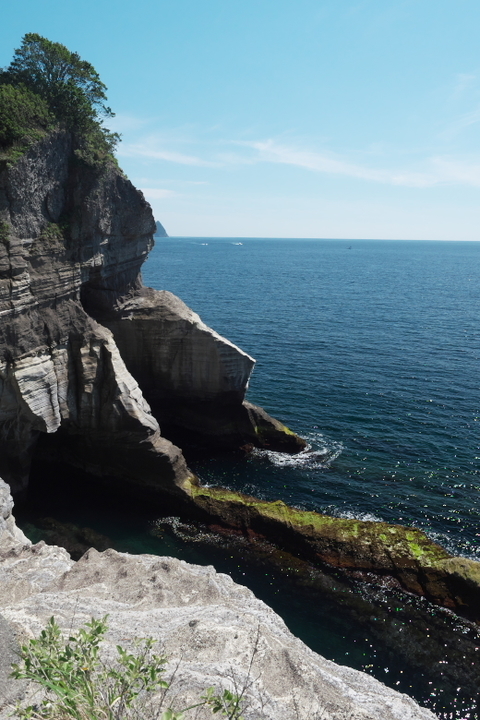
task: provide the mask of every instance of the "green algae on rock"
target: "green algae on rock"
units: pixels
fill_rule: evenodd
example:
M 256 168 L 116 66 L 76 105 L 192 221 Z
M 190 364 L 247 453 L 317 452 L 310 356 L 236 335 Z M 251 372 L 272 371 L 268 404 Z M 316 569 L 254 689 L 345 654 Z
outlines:
M 462 558 L 454 557 L 420 530 L 389 523 L 330 517 L 311 511 L 304 511 L 287 506 L 283 501 L 268 502 L 227 489 L 216 487 L 204 487 L 194 483 L 185 488 L 191 496 L 194 505 L 215 522 L 234 528 L 251 537 L 259 536 L 272 541 L 284 549 L 314 564 L 338 569 L 348 573 L 364 573 L 369 581 L 380 582 L 393 577 L 404 590 L 427 597 L 430 601 L 451 609 L 471 620 L 480 621 L 480 563 Z

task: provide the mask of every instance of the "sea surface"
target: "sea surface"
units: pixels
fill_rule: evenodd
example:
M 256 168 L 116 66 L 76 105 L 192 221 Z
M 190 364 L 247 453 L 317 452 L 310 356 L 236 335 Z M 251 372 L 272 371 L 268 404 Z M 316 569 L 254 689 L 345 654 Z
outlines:
M 294 506 L 344 517 L 389 521 L 419 527 L 453 553 L 480 560 L 480 242 L 374 241 L 179 238 L 158 240 L 143 270 L 144 283 L 157 289 L 166 289 L 181 297 L 209 325 L 254 357 L 257 361 L 247 396 L 308 440 L 310 449 L 298 456 L 259 452 L 233 468 L 213 459 L 195 468 L 204 482 L 226 485 L 268 499 L 281 499 Z
M 453 553 L 480 560 L 480 386 L 480 243 L 400 241 L 209 238 L 159 238 L 143 269 L 144 284 L 178 294 L 206 323 L 257 359 L 247 396 L 309 441 L 308 450 L 296 456 L 260 451 L 245 456 L 222 454 L 215 457 L 187 457 L 189 464 L 204 483 L 232 488 L 267 499 L 281 499 L 291 505 L 343 517 L 388 521 L 418 527 Z M 246 585 L 281 614 L 290 629 L 316 651 L 333 660 L 371 673 L 390 686 L 408 693 L 444 720 L 477 720 L 480 716 L 480 634 L 469 623 L 420 599 L 368 588 L 344 588 L 320 577 L 309 581 L 287 577 L 279 568 L 250 556 L 247 548 L 202 543 L 175 519 L 165 522 L 152 513 L 112 507 L 111 497 L 92 503 L 82 484 L 77 499 L 55 493 L 57 506 L 45 508 L 45 491 L 20 516 L 21 527 L 35 540 L 43 535 L 36 525 L 39 514 L 47 512 L 61 521 L 87 525 L 107 535 L 118 550 L 174 555 L 193 563 L 210 564 Z
M 297 456 L 258 451 L 239 462 L 220 457 L 198 462 L 193 467 L 204 483 L 219 484 L 267 499 L 281 499 L 294 506 L 344 517 L 389 521 L 419 527 L 453 553 L 480 560 L 480 243 L 454 242 L 212 238 L 159 239 L 144 268 L 144 284 L 176 293 L 211 326 L 257 359 L 247 396 L 308 440 L 309 450 Z M 478 718 L 478 699 L 462 694 L 462 670 L 457 691 L 443 706 L 435 678 L 402 680 L 403 670 L 390 657 L 385 668 L 363 626 L 354 632 L 341 622 L 336 626 L 329 606 L 318 626 L 298 605 L 294 611 L 277 599 L 276 607 L 308 644 L 334 659 L 372 670 L 380 679 L 413 694 L 443 717 Z M 259 579 L 251 578 L 254 591 Z M 248 571 L 242 580 L 249 585 Z

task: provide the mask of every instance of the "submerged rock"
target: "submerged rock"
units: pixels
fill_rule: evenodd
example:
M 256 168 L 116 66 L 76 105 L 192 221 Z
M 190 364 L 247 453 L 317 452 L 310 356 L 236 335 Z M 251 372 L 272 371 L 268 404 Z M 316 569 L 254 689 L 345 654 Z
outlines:
M 73 560 L 78 560 L 91 548 L 102 551 L 112 547 L 112 541 L 107 537 L 89 527 L 81 527 L 73 523 L 67 522 L 60 522 L 54 518 L 50 517 L 44 517 L 37 520 L 32 532 L 40 533 L 45 541 L 50 545 L 57 545 L 65 548 Z

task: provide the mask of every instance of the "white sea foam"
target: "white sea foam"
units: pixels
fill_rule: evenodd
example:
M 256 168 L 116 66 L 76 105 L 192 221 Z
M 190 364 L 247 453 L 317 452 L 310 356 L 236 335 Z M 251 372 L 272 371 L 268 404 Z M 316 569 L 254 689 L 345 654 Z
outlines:
M 306 437 L 307 441 L 310 441 L 306 448 L 298 454 L 292 454 L 266 450 L 267 449 L 256 449 L 251 452 L 253 456 L 268 460 L 271 464 L 277 467 L 281 467 L 309 469 L 323 469 L 328 468 L 333 461 L 340 455 L 343 449 L 343 444 L 331 441 L 326 441 L 322 435 L 313 433 L 311 437 Z
M 347 519 L 351 519 L 363 521 L 384 522 L 384 518 L 378 516 L 372 513 L 368 512 L 363 512 L 356 510 L 336 510 L 333 514 L 335 517 Z

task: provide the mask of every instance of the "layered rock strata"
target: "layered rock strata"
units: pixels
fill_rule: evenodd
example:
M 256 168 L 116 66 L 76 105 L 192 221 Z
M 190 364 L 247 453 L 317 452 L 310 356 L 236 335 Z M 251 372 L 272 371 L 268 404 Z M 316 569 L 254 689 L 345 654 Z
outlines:
M 72 164 L 71 141 L 67 133 L 56 133 L 37 145 L 11 168 L 4 168 L 0 175 L 0 215 L 2 222 L 0 249 L 0 467 L 15 492 L 27 486 L 31 453 L 40 433 L 68 435 L 71 459 L 96 472 L 129 475 L 130 452 L 143 448 L 150 461 L 150 479 L 165 475 L 172 486 L 189 475 L 180 451 L 161 437 L 158 425 L 133 378 L 126 369 L 110 332 L 96 323 L 82 308 L 81 293 L 104 304 L 137 287 L 140 266 L 151 246 L 154 227 L 149 206 L 114 166 L 104 169 L 101 175 Z
M 77 564 L 72 562 L 64 550 L 43 544 L 31 545 L 16 528 L 11 513 L 11 501 L 5 484 L 0 480 L 0 566 L 2 574 L 0 586 L 0 607 L 8 632 L 3 632 L 0 617 L 0 640 L 11 637 L 13 630 L 20 641 L 38 634 L 53 614 L 63 631 L 70 632 L 91 618 L 109 615 L 106 655 L 114 655 L 116 643 L 130 648 L 135 638 L 152 636 L 159 641 L 169 659 L 169 676 L 173 676 L 172 686 L 165 702 L 180 708 L 194 703 L 208 686 L 232 690 L 245 689 L 244 714 L 245 720 L 340 720 L 434 720 L 434 715 L 406 696 L 398 693 L 369 676 L 326 660 L 310 650 L 289 632 L 281 619 L 250 591 L 209 567 L 194 566 L 175 559 L 147 555 L 133 556 L 111 550 L 101 553 L 91 549 Z M 34 688 L 18 686 L 11 680 L 8 698 L 0 696 L 0 718 L 8 717 L 10 704 L 18 693 L 32 702 Z M 10 659 L 0 647 L 0 680 Z M 195 717 L 208 719 L 212 715 L 202 709 Z
M 41 436 L 52 435 L 47 451 L 98 475 L 115 477 L 144 486 L 160 485 L 166 493 L 175 495 L 190 476 L 181 451 L 161 435 L 159 426 L 133 376 L 128 371 L 110 330 L 96 322 L 93 316 L 112 313 L 130 303 L 144 305 L 145 292 L 150 300 L 149 311 L 172 318 L 172 303 L 182 308 L 176 320 L 185 350 L 176 361 L 175 341 L 155 335 L 155 319 L 145 331 L 152 334 L 152 356 L 157 351 L 170 368 L 154 380 L 154 387 L 175 381 L 176 393 L 185 382 L 192 402 L 206 380 L 211 411 L 226 387 L 234 387 L 235 398 L 229 403 L 242 412 L 248 436 L 249 413 L 243 409 L 242 402 L 253 360 L 206 327 L 180 302 L 170 298 L 163 311 L 164 296 L 142 290 L 140 268 L 153 244 L 152 236 L 156 228 L 149 205 L 112 162 L 100 171 L 75 161 L 70 134 L 58 131 L 40 142 L 11 167 L 4 165 L 0 172 L 0 471 L 16 492 L 27 487 L 31 455 Z M 145 353 L 147 344 L 138 333 L 127 342 L 137 342 Z M 174 415 L 175 397 L 169 389 L 167 401 Z M 188 412 L 178 410 L 188 426 Z M 186 396 L 179 395 L 179 408 Z M 138 373 L 144 381 L 148 372 Z M 221 392 L 212 391 L 216 383 Z M 197 402 L 204 403 L 204 393 Z
M 178 298 L 168 291 L 156 291 L 150 288 L 142 288 L 137 294 L 118 303 L 107 312 L 92 308 L 91 312 L 100 322 L 111 330 L 127 367 L 139 384 L 155 415 L 163 427 L 171 428 L 188 439 L 201 438 L 201 442 L 215 447 L 237 448 L 248 444 L 289 452 L 298 452 L 305 447 L 305 442 L 260 408 L 243 401 L 255 360 L 206 326 L 197 315 Z

